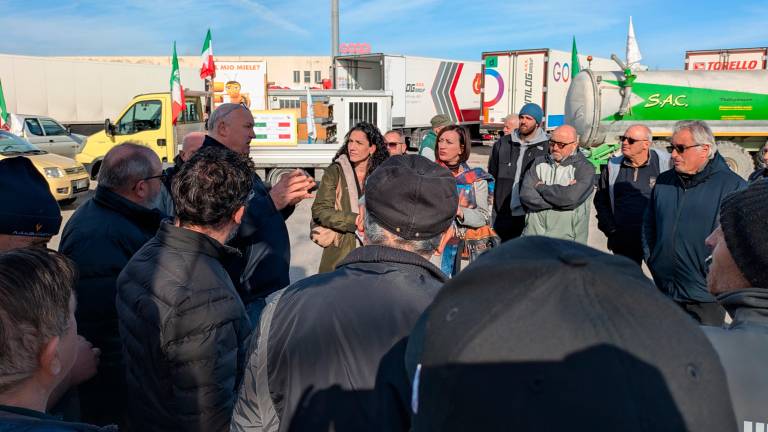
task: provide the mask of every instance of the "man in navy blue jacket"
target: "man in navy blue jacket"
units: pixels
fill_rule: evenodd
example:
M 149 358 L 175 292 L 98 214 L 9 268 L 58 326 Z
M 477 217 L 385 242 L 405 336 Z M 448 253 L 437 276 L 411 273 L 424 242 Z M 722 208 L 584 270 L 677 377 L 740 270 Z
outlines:
M 708 291 L 706 282 L 707 266 L 705 262 L 709 253 L 704 240 L 718 225 L 719 210 L 722 199 L 731 192 L 744 188 L 747 183 L 728 168 L 723 158 L 719 155 L 713 134 L 704 121 L 681 121 L 675 125 L 671 146 L 674 169 L 659 175 L 644 218 L 643 239 L 645 258 L 657 287 L 703 325 L 722 325 L 725 312 Z

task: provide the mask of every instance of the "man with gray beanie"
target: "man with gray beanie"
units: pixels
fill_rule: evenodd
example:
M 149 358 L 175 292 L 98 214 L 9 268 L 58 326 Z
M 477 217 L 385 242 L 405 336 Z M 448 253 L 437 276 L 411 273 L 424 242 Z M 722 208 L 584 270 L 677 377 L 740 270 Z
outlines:
M 364 246 L 351 252 L 335 271 L 309 277 L 270 296 L 259 323 L 255 325 L 253 346 L 233 418 L 232 430 L 327 430 L 329 424 L 337 430 L 407 429 L 410 388 L 403 366 L 406 339 L 417 318 L 430 303 L 446 279 L 441 270 L 428 261 L 443 234 L 454 220 L 458 202 L 455 180 L 448 170 L 417 155 L 391 156 L 371 174 L 366 181 L 364 202 L 360 210 Z
M 494 192 L 494 228 L 503 242 L 520 236 L 525 226 L 526 213 L 520 201 L 520 186 L 526 172 L 536 157 L 543 156 L 549 153 L 549 137 L 541 127 L 543 116 L 543 109 L 535 103 L 528 103 L 523 106 L 519 113 L 519 124 L 517 129 L 499 139 L 493 146 L 488 163 L 488 171 L 496 180 Z
M 446 284 L 414 328 L 408 344 L 408 364 L 413 373 L 412 411 L 414 432 L 488 431 L 665 431 L 732 432 L 737 430 L 725 375 L 717 355 L 702 331 L 684 312 L 658 292 L 634 262 L 565 240 L 533 236 L 506 243 L 488 252 Z
M 764 430 L 768 417 L 768 373 L 765 368 L 768 358 L 768 236 L 763 226 L 768 218 L 768 181 L 762 180 L 752 184 L 746 189 L 733 193 L 724 199 L 720 208 L 720 226 L 707 238 L 706 243 L 712 252 L 710 269 L 707 278 L 708 289 L 734 320 L 726 327 L 703 327 L 718 352 L 725 369 L 737 419 L 744 432 L 756 430 Z

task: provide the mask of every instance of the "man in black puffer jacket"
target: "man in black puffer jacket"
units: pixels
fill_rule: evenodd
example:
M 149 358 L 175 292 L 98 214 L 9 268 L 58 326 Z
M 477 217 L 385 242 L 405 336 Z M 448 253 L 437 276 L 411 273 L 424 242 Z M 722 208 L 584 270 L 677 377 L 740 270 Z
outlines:
M 220 431 L 228 429 L 238 385 L 242 375 L 250 324 L 244 307 L 221 261 L 238 251 L 224 244 L 237 230 L 251 196 L 253 164 L 247 157 L 224 149 L 204 148 L 185 164 L 173 179 L 172 190 L 177 215 L 174 224 L 163 222 L 156 236 L 135 254 L 118 278 L 117 308 L 120 334 L 126 353 L 128 412 L 127 429 L 138 431 Z
M 724 160 L 716 151 L 714 136 L 706 123 L 699 121 L 683 121 L 676 124 L 672 139 L 672 157 L 675 169 L 659 174 L 644 217 L 643 244 L 646 262 L 659 289 L 695 319 L 704 325 L 722 325 L 726 313 L 707 290 L 706 279 L 707 267 L 705 261 L 709 253 L 705 243 L 707 236 L 717 227 L 720 204 L 725 196 L 734 191 L 746 187 L 746 182 L 728 168 Z
M 123 396 L 124 380 L 123 361 L 115 307 L 116 279 L 132 255 L 138 250 L 156 233 L 163 215 L 158 211 L 152 210 L 160 193 L 162 166 L 158 157 L 150 148 L 136 144 L 127 143 L 116 146 L 108 152 L 103 161 L 95 196 L 76 211 L 64 228 L 59 250 L 76 263 L 79 270 L 79 278 L 76 289 L 78 301 L 76 316 L 80 333 L 102 351 L 100 367 L 95 377 L 79 386 L 82 420 L 98 425 L 121 424 L 125 403 Z

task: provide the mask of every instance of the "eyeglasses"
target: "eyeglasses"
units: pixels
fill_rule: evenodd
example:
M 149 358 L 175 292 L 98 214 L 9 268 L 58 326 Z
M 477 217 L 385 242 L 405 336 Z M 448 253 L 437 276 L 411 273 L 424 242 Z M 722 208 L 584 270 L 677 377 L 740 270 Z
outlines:
M 560 149 L 562 149 L 569 145 L 576 143 L 576 141 L 566 142 L 561 142 L 555 141 L 550 139 L 549 143 L 554 146 Z
M 695 147 L 699 147 L 703 145 L 701 144 L 695 144 L 690 146 L 678 145 L 671 145 L 667 146 L 667 150 L 670 154 L 674 151 L 675 151 L 679 154 L 683 154 L 686 150 Z
M 627 136 L 623 135 L 618 137 L 620 143 L 625 141 L 625 140 L 631 145 L 635 144 L 637 142 L 649 141 L 647 140 L 641 139 L 637 139 Z
M 158 175 L 146 177 L 139 180 L 134 184 L 133 189 L 134 190 L 135 190 L 138 183 L 142 181 L 146 181 L 157 178 L 163 179 L 167 177 L 167 174 L 164 172 Z
M 386 146 L 390 148 L 395 148 L 400 145 L 405 143 L 397 142 L 385 142 Z

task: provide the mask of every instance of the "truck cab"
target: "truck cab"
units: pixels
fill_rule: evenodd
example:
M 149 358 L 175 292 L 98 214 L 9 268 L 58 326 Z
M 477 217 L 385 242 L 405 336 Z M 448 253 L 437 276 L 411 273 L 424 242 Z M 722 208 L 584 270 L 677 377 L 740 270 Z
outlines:
M 205 93 L 186 90 L 185 95 L 186 108 L 182 113 L 176 124 L 172 123 L 171 97 L 170 93 L 154 93 L 138 95 L 122 110 L 116 121 L 112 123 L 110 119 L 105 119 L 105 129 L 88 137 L 75 159 L 87 168 L 92 178 L 96 178 L 103 158 L 110 149 L 116 145 L 128 142 L 144 145 L 152 149 L 164 163 L 172 163 L 182 138 L 189 132 L 204 130 L 202 98 Z

